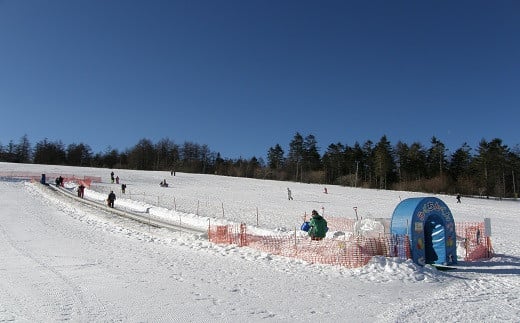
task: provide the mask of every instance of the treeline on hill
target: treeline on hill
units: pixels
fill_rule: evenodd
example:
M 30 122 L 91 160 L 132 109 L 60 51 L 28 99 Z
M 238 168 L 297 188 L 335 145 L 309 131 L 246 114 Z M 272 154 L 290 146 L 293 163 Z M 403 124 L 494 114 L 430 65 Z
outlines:
M 219 153 L 212 152 L 208 146 L 189 142 L 179 145 L 167 138 L 155 143 L 147 139 L 142 139 L 133 147 L 122 152 L 109 147 L 104 153 L 93 153 L 89 145 L 81 143 L 65 145 L 60 141 L 41 140 L 33 147 L 25 134 L 16 145 L 12 140 L 6 146 L 0 145 L 0 161 L 8 162 L 133 169 L 187 172 L 311 183 L 332 184 L 357 187 L 455 194 L 502 197 L 517 197 L 517 176 L 520 172 L 520 151 L 518 144 L 513 150 L 503 144 L 501 139 L 496 138 L 490 141 L 482 140 L 474 151 L 465 143 L 448 157 L 446 146 L 434 136 L 428 148 L 417 142 L 410 144 L 399 141 L 393 147 L 385 135 L 376 143 L 369 140 L 362 145 L 356 142 L 353 146 L 337 143 L 329 145 L 323 155 L 320 155 L 318 145 L 314 135 L 303 136 L 297 132 L 290 142 L 287 153 L 278 143 L 267 150 L 267 163 L 262 158 L 238 159 L 223 159 Z

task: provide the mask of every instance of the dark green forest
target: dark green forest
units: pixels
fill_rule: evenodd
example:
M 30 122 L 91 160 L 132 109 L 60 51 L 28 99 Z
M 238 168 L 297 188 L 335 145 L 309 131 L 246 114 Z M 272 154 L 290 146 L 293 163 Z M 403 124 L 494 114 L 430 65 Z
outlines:
M 416 142 L 410 144 L 399 141 L 394 145 L 383 135 L 378 142 L 367 141 L 362 144 L 357 142 L 352 146 L 337 142 L 329 145 L 321 155 L 315 135 L 304 136 L 297 132 L 290 141 L 285 151 L 279 143 L 267 150 L 267 161 L 257 157 L 232 159 L 225 158 L 205 145 L 189 142 L 178 144 L 168 138 L 162 139 L 155 143 L 147 139 L 141 139 L 134 147 L 121 151 L 109 147 L 103 152 L 94 153 L 88 144 L 81 143 L 65 145 L 60 141 L 42 140 L 33 145 L 25 134 L 17 143 L 12 140 L 6 145 L 0 144 L 0 161 L 5 162 L 62 165 L 92 167 L 186 172 L 310 183 L 333 184 L 356 187 L 438 193 L 457 194 L 506 198 L 517 197 L 517 177 L 520 172 L 520 147 L 509 148 L 498 137 L 489 141 L 482 139 L 474 149 L 465 143 L 451 154 L 440 139 L 432 137 L 428 147 Z

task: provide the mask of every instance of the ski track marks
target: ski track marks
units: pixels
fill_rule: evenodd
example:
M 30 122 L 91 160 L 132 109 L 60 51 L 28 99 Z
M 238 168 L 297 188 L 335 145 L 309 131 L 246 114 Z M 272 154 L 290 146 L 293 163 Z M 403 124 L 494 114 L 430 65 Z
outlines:
M 150 227 L 62 197 L 57 193 L 34 184 L 0 184 L 0 190 L 17 190 L 25 193 L 9 193 L 6 203 L 27 199 L 39 200 L 31 206 L 16 206 L 24 216 L 10 221 L 25 221 L 29 231 L 18 233 L 0 224 L 0 247 L 6 250 L 6 258 L 21 262 L 18 272 L 11 275 L 13 264 L 0 264 L 0 271 L 10 274 L 12 279 L 0 280 L 0 298 L 7 303 L 0 302 L 0 321 L 40 321 L 44 318 L 56 321 L 159 321 L 163 320 L 192 321 L 196 312 L 201 317 L 224 321 L 263 320 L 280 322 L 301 321 L 341 321 L 347 319 L 354 321 L 408 322 L 423 320 L 453 322 L 474 318 L 480 321 L 518 321 L 519 296 L 506 292 L 510 285 L 514 291 L 519 289 L 515 274 L 495 275 L 490 269 L 483 272 L 457 271 L 443 273 L 425 270 L 421 271 L 407 263 L 377 261 L 370 266 L 354 270 L 309 264 L 302 261 L 275 256 L 250 249 L 212 244 L 193 235 Z M 276 285 L 268 284 L 281 280 L 295 298 L 282 299 Z M 33 266 L 26 270 L 32 281 L 24 282 L 22 287 L 12 285 L 24 279 L 24 266 Z M 487 300 L 501 308 L 490 314 L 484 312 L 489 306 L 482 306 Z M 46 244 L 51 250 L 42 250 L 33 240 L 38 238 L 47 239 Z M 313 306 L 302 306 L 299 299 L 313 299 Z M 39 273 L 35 282 L 35 266 Z M 378 285 L 378 293 L 374 293 L 374 285 Z
M 38 311 L 43 313 L 55 311 L 47 311 L 45 307 L 59 307 L 60 316 L 52 319 L 59 320 L 82 319 L 82 310 L 85 306 L 85 302 L 79 286 L 75 284 L 72 280 L 63 274 L 45 259 L 41 259 L 34 255 L 29 246 L 25 241 L 16 240 L 10 236 L 4 228 L 0 226 L 0 230 L 3 238 L 19 255 L 28 260 L 28 266 L 32 266 L 39 267 L 40 278 L 40 282 L 32 282 L 30 286 L 25 286 L 32 291 L 36 289 L 41 296 L 42 300 L 46 301 Z M 24 209 L 22 214 L 36 214 L 35 210 L 30 209 L 30 207 L 23 203 L 17 204 Z M 18 295 L 13 298 L 17 302 L 25 302 L 25 299 L 20 299 Z M 19 221 L 31 220 L 20 216 Z M 35 309 L 25 311 L 25 313 L 32 313 Z M 23 267 L 19 270 L 23 273 Z M 37 320 L 37 318 L 28 318 L 33 319 Z M 30 305 L 35 306 L 35 304 Z
M 200 311 L 201 302 L 210 316 L 222 319 L 236 315 L 240 318 L 244 316 L 244 307 L 249 309 L 246 317 L 273 318 L 278 314 L 266 310 L 259 301 L 259 307 L 249 305 L 248 295 L 258 286 L 243 286 L 241 282 L 230 286 L 215 275 L 214 269 L 207 266 L 216 257 L 225 262 L 235 262 L 229 254 L 241 253 L 236 247 L 213 245 L 206 241 L 194 241 L 196 237 L 166 230 L 154 228 L 98 210 L 89 208 L 90 214 L 85 213 L 78 202 L 65 203 L 51 191 L 42 190 L 28 186 L 28 190 L 41 195 L 43 204 L 54 205 L 68 216 L 87 224 L 84 231 L 71 230 L 62 224 L 58 225 L 49 224 L 50 228 L 71 239 L 80 240 L 101 250 L 108 250 L 104 257 L 108 259 L 93 264 L 97 267 L 107 267 L 101 270 L 104 276 L 123 291 L 127 291 L 136 298 L 123 300 L 117 295 L 110 295 L 111 299 L 108 306 L 112 312 L 118 312 L 120 307 L 146 308 L 145 316 L 126 316 L 122 314 L 121 319 L 154 319 L 154 315 L 160 315 L 156 319 L 163 319 L 161 307 L 171 308 L 177 319 L 190 320 L 194 312 Z M 159 299 L 164 300 L 164 304 L 149 304 L 143 299 L 152 289 L 155 294 L 165 294 Z M 177 288 L 190 290 L 190 298 L 172 300 L 172 291 Z M 256 266 L 247 256 L 242 256 L 247 266 Z M 174 250 L 165 251 L 165 248 L 171 249 L 173 241 L 178 243 Z M 175 241 L 181 235 L 190 242 Z M 164 276 L 170 287 L 163 286 Z M 153 268 L 152 273 L 147 269 L 144 273 L 142 268 Z M 235 274 L 220 271 L 221 275 Z M 139 281 L 134 281 L 131 277 L 140 277 Z M 107 236 L 95 232 L 106 232 Z M 121 253 L 125 253 L 125 257 L 118 257 Z M 196 258 L 192 257 L 193 252 L 197 253 Z M 227 264 L 225 268 L 234 266 Z M 78 307 L 86 307 L 80 303 Z M 156 280 L 154 276 L 162 277 Z M 226 295 L 223 300 L 222 294 Z M 254 259 L 254 255 L 249 256 Z
M 448 278 L 449 283 L 445 284 L 443 288 L 432 290 L 425 290 L 421 298 L 415 299 L 409 299 L 396 305 L 389 305 L 390 310 L 378 317 L 381 322 L 415 322 L 422 321 L 426 317 L 434 318 L 434 322 L 463 322 L 470 316 L 474 321 L 487 322 L 517 322 L 520 315 L 520 296 L 503 290 L 518 290 L 520 283 L 517 275 L 513 274 L 501 275 L 476 273 L 465 273 L 454 271 L 445 274 Z M 489 313 L 487 303 L 492 302 L 496 307 L 493 313 Z
M 94 294 L 87 294 L 80 284 L 81 277 L 75 277 L 74 272 L 81 272 L 81 268 L 94 265 L 89 263 L 83 263 L 81 258 L 68 255 L 60 256 L 58 248 L 40 253 L 39 239 L 47 239 L 49 235 L 64 237 L 68 239 L 76 239 L 64 225 L 65 223 L 56 224 L 56 219 L 48 215 L 50 203 L 42 199 L 36 209 L 32 203 L 22 203 L 26 200 L 35 198 L 30 189 L 27 185 L 25 190 L 13 189 L 24 194 L 13 200 L 19 210 L 17 220 L 25 227 L 39 229 L 25 232 L 16 232 L 16 237 L 0 224 L 0 236 L 10 249 L 11 259 L 9 266 L 16 266 L 17 275 L 23 276 L 16 281 L 22 281 L 23 286 L 13 286 L 4 290 L 5 295 L 1 299 L 8 299 L 19 304 L 11 308 L 24 308 L 23 313 L 12 313 L 0 306 L 0 321 L 22 320 L 33 321 L 39 321 L 43 318 L 54 321 L 91 321 L 96 319 L 99 314 L 103 315 L 104 307 Z M 24 271 L 35 267 L 38 274 L 38 280 L 24 280 Z M 17 294 L 13 292 L 9 295 L 9 291 L 16 291 L 21 290 L 23 294 Z M 55 317 L 49 315 L 53 313 L 60 313 Z M 62 207 L 62 211 L 66 212 L 68 208 Z M 33 223 L 26 225 L 22 224 L 29 221 Z M 12 284 L 7 279 L 6 284 Z

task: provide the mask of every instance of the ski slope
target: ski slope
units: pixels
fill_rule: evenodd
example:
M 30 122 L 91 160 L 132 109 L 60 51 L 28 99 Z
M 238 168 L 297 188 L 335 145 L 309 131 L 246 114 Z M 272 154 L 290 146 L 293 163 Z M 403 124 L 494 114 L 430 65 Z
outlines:
M 376 258 L 364 268 L 354 269 L 309 264 L 298 260 L 279 257 L 247 248 L 209 243 L 204 235 L 162 229 L 127 219 L 56 194 L 40 185 L 24 181 L 0 181 L 0 321 L 28 322 L 69 320 L 76 322 L 119 321 L 131 322 L 158 321 L 230 322 L 234 321 L 311 322 L 394 322 L 439 321 L 452 322 L 473 321 L 516 322 L 520 321 L 520 281 L 519 202 L 463 198 L 459 205 L 453 196 L 436 195 L 450 207 L 456 222 L 479 221 L 488 216 L 492 222 L 492 239 L 496 256 L 488 261 L 460 264 L 461 270 L 439 271 L 429 266 L 419 267 L 411 262 L 397 259 Z M 151 216 L 203 227 L 209 221 L 246 222 L 260 232 L 271 233 L 289 232 L 300 225 L 304 214 L 316 209 L 327 216 L 355 217 L 353 207 L 364 218 L 388 218 L 401 199 L 424 194 L 327 186 L 328 195 L 323 193 L 324 186 L 193 174 L 120 170 L 113 170 L 128 187 L 125 195 L 109 179 L 110 169 L 103 169 L 0 163 L 0 172 L 18 171 L 99 176 L 104 180 L 85 191 L 85 198 L 103 200 L 111 189 L 117 193 L 116 208 L 129 208 Z M 163 178 L 171 185 L 167 188 L 158 187 Z M 294 200 L 287 200 L 287 187 L 291 188 Z

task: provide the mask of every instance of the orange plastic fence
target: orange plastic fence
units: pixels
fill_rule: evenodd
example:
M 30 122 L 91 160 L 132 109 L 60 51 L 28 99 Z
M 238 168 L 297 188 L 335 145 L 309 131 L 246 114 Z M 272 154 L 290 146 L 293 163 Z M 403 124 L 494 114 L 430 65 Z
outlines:
M 327 222 L 329 229 L 329 230 L 336 231 L 353 232 L 354 230 L 354 226 L 357 220 L 353 219 L 336 217 L 327 217 Z
M 465 251 L 464 260 L 467 261 L 473 261 L 492 257 L 494 252 L 491 243 L 491 238 L 486 235 L 485 226 L 483 222 L 476 222 L 472 223 L 457 223 L 456 226 L 457 242 L 461 245 Z
M 90 186 L 92 182 L 92 178 L 90 177 L 88 178 L 86 177 L 82 179 L 83 178 L 80 178 L 72 176 L 73 177 L 64 177 L 64 182 L 74 182 L 78 184 L 82 184 L 86 187 L 90 188 Z
M 208 231 L 209 240 L 215 243 L 228 244 L 235 244 L 239 246 L 246 246 L 269 253 L 303 260 L 313 263 L 336 265 L 351 268 L 361 267 L 367 264 L 370 259 L 375 256 L 396 257 L 407 259 L 411 258 L 410 244 L 408 236 L 402 236 L 386 234 L 378 237 L 350 236 L 342 236 L 338 238 L 314 241 L 305 236 L 295 235 L 272 235 L 266 236 L 254 235 L 247 233 L 247 227 L 244 223 L 239 225 L 221 225 L 209 226 Z M 491 238 L 484 235 L 484 223 L 458 223 L 456 227 L 458 241 L 463 243 L 466 251 L 465 260 L 470 261 L 492 257 Z M 341 227 L 345 228 L 346 220 Z M 355 220 L 352 220 L 352 227 Z
M 48 182 L 53 182 L 51 181 L 60 176 L 64 177 L 64 182 L 68 182 L 72 181 L 84 185 L 89 188 L 92 182 L 97 183 L 101 183 L 101 177 L 90 176 L 78 177 L 74 175 L 66 174 L 46 173 L 46 178 Z M 20 172 L 14 171 L 8 172 L 0 172 L 0 177 L 21 179 L 25 179 L 35 181 L 40 181 L 42 174 L 33 172 Z
M 262 251 L 283 256 L 301 259 L 313 263 L 336 265 L 351 268 L 364 266 L 374 256 L 378 255 L 392 257 L 411 258 L 408 237 L 387 235 L 377 238 L 369 238 L 360 236 L 348 238 L 332 239 L 326 239 L 319 241 L 314 241 L 306 237 L 294 235 L 283 235 L 263 236 L 248 234 L 245 223 L 240 225 L 222 225 L 210 226 L 208 232 L 209 240 L 215 243 L 230 244 L 236 244 L 240 246 L 247 246 Z

